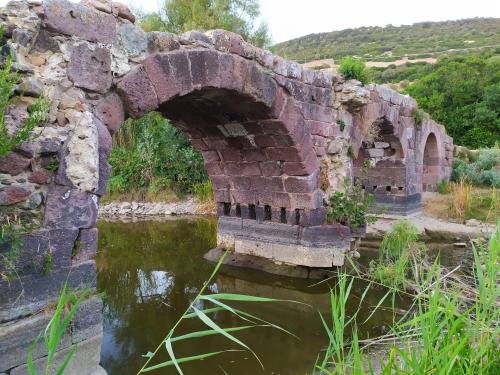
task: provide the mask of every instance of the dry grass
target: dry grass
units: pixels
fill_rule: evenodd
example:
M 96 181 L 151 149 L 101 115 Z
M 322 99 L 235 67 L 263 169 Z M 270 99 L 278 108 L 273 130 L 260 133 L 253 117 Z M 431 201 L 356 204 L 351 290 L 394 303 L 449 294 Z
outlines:
M 464 223 L 467 219 L 477 219 L 484 222 L 495 223 L 499 217 L 500 209 L 500 204 L 498 190 L 494 188 L 483 188 L 471 186 L 470 184 L 458 182 L 460 183 L 450 183 L 448 194 L 429 193 L 425 193 L 423 201 L 424 208 L 424 212 L 429 216 L 444 220 L 460 223 Z

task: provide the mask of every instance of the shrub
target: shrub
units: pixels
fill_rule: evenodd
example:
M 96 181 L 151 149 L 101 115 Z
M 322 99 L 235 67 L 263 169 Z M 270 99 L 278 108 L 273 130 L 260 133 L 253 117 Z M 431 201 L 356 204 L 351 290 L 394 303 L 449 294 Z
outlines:
M 458 158 L 455 162 L 451 177 L 452 181 L 458 181 L 463 178 L 468 180 L 475 185 L 482 185 L 496 187 L 500 187 L 500 148 L 496 146 L 492 148 L 479 150 L 477 157 L 470 161 Z
M 194 185 L 207 181 L 208 177 L 203 164 L 203 159 L 200 153 L 192 147 L 187 138 L 158 113 L 151 113 L 140 119 L 127 121 L 114 137 L 114 147 L 109 160 L 113 168 L 108 187 L 108 192 L 112 195 L 119 193 L 123 194 L 139 189 L 148 192 L 157 193 L 162 190 L 171 189 L 180 195 L 194 192 Z
M 362 189 L 359 183 L 355 183 L 352 188 L 349 187 L 347 178 L 344 182 L 344 192 L 336 191 L 330 197 L 328 206 L 326 209 L 326 219 L 328 223 L 339 223 L 354 228 L 359 228 L 364 226 L 368 223 L 374 221 L 376 217 L 368 215 L 368 212 L 373 205 L 374 201 L 374 198 L 372 194 L 366 194 Z
M 446 180 L 441 180 L 439 184 L 438 185 L 438 193 L 441 194 L 446 194 L 448 193 L 450 188 L 449 186 L 449 182 Z
M 340 63 L 339 72 L 341 74 L 347 79 L 354 79 L 359 81 L 363 83 L 368 83 L 368 70 L 365 63 L 362 59 L 355 59 L 349 56 L 342 59 Z

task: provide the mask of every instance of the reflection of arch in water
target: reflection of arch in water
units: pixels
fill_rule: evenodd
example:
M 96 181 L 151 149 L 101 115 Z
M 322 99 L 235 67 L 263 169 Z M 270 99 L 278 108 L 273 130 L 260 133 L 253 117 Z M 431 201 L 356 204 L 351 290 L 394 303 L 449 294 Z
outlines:
M 423 157 L 422 164 L 423 168 L 422 173 L 422 191 L 431 191 L 436 190 L 441 178 L 441 174 L 440 159 L 438 143 L 435 134 L 431 132 L 427 137 L 423 153 Z

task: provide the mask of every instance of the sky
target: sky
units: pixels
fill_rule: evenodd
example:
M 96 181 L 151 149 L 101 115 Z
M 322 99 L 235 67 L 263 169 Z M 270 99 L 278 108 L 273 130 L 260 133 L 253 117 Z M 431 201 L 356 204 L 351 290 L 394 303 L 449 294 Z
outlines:
M 363 26 L 377 26 L 411 24 L 415 22 L 452 20 L 476 17 L 500 17 L 500 0 L 418 0 L 414 1 L 404 0 L 260 0 L 261 12 L 261 18 L 267 21 L 272 34 L 273 42 L 277 43 L 313 33 L 325 32 Z M 147 11 L 153 11 L 158 9 L 163 0 L 120 0 L 133 8 L 141 8 Z M 0 5 L 5 4 L 7 0 L 0 0 Z

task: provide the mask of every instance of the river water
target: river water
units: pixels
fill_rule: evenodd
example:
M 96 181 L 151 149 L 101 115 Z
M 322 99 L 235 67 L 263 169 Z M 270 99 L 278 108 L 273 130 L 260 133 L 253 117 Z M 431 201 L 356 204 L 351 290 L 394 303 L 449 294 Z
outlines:
M 98 272 L 98 291 L 103 293 L 104 309 L 104 335 L 102 344 L 101 363 L 110 375 L 136 374 L 146 359 L 142 355 L 154 350 L 187 307 L 210 275 L 214 266 L 203 258 L 204 254 L 216 245 L 216 218 L 192 218 L 163 221 L 144 221 L 133 223 L 99 222 L 99 252 L 96 260 Z M 262 327 L 235 333 L 235 335 L 253 349 L 262 362 L 264 370 L 250 352 L 236 351 L 181 366 L 185 374 L 235 374 L 244 375 L 267 374 L 311 374 L 318 354 L 328 343 L 319 314 L 323 314 L 327 320 L 330 312 L 329 292 L 335 281 L 314 285 L 317 281 L 275 276 L 254 270 L 227 267 L 221 269 L 209 288 L 209 292 L 241 293 L 303 302 L 308 305 L 283 302 L 277 303 L 248 303 L 237 305 L 243 310 L 279 325 L 294 333 L 299 339 L 272 328 Z M 379 309 L 366 323 L 362 324 L 386 291 L 373 289 L 368 292 L 358 317 L 358 333 L 363 338 L 382 334 L 394 317 L 388 309 Z M 227 349 L 238 349 L 228 340 L 217 335 L 175 343 L 174 348 L 177 358 Z M 359 299 L 366 287 L 361 281 L 354 285 L 347 308 L 348 315 L 358 308 Z M 213 318 L 221 328 L 246 324 L 228 313 L 218 313 Z M 191 318 L 179 327 L 178 334 L 208 328 L 197 320 Z M 176 374 L 175 368 L 166 368 L 152 373 L 165 374 Z M 166 351 L 162 348 L 159 360 L 167 360 Z M 397 306 L 404 307 L 407 302 L 396 299 Z

